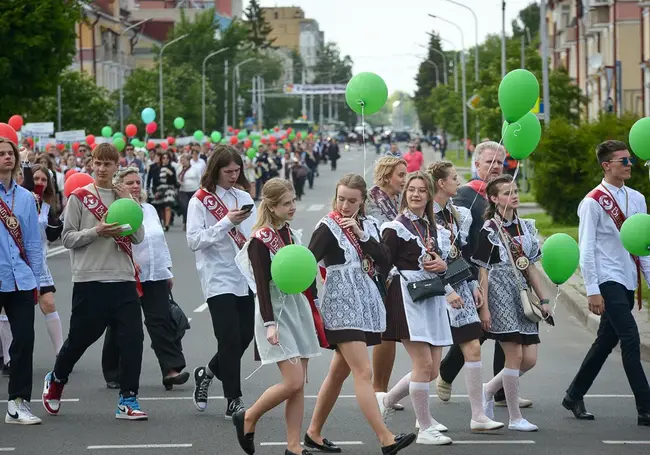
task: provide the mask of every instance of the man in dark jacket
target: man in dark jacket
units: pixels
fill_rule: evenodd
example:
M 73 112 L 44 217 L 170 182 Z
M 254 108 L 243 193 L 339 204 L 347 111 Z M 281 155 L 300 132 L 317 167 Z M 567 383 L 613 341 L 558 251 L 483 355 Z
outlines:
M 470 209 L 472 218 L 468 239 L 468 248 L 464 249 L 467 261 L 477 249 L 479 234 L 484 223 L 483 216 L 488 205 L 485 193 L 487 182 L 491 179 L 502 175 L 506 153 L 505 149 L 497 143 L 492 141 L 487 141 L 477 144 L 473 157 L 476 166 L 478 178 L 472 180 L 458 189 L 458 193 L 453 199 L 453 204 Z M 449 401 L 451 395 L 452 383 L 464 365 L 464 358 L 459 345 L 453 345 L 441 363 L 439 375 L 437 379 L 437 395 L 443 401 Z M 504 353 L 499 343 L 496 343 L 493 364 L 493 371 L 495 375 L 504 368 L 505 360 Z M 502 389 L 495 396 L 495 405 L 500 406 L 505 406 L 505 397 Z M 530 407 L 533 403 L 529 400 L 519 398 L 519 407 Z M 474 267 L 474 278 L 478 280 L 478 270 Z

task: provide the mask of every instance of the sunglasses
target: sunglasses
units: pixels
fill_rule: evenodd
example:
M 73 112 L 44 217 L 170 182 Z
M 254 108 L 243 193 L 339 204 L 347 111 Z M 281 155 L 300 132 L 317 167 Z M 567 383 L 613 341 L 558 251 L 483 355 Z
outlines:
M 609 160 L 609 162 L 619 162 L 624 166 L 626 167 L 635 165 L 637 160 L 633 157 L 629 158 L 625 157 L 620 159 L 614 160 Z

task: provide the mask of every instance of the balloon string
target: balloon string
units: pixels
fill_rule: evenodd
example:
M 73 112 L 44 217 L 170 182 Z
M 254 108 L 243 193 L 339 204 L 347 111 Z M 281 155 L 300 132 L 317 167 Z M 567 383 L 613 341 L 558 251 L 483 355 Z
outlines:
M 365 136 L 365 115 L 364 102 L 361 100 L 356 101 L 361 105 L 361 109 L 362 131 L 363 154 L 363 174 L 364 182 L 366 179 L 366 166 L 367 154 Z

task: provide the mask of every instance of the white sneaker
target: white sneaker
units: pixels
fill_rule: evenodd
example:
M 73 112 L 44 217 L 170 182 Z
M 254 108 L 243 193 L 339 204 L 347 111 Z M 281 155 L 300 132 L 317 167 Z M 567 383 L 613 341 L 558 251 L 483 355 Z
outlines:
M 494 404 L 495 406 L 494 397 L 488 398 L 488 394 L 486 390 L 486 384 L 484 383 L 482 388 L 483 394 L 483 405 L 484 413 L 489 419 L 494 420 Z
M 508 428 L 510 430 L 526 432 L 532 432 L 538 430 L 538 426 L 532 424 L 525 419 L 523 418 L 516 421 L 510 421 Z
M 442 424 L 436 421 L 435 419 L 431 418 L 432 422 L 432 428 L 433 428 L 437 431 L 443 433 L 448 431 L 448 428 Z M 419 430 L 420 429 L 420 425 L 418 420 L 416 418 L 415 427 L 415 428 Z
M 387 394 L 386 392 L 377 392 L 376 397 L 380 412 L 384 421 L 385 421 L 395 412 L 395 408 L 389 408 L 384 404 L 384 400 Z
M 518 397 L 518 402 L 519 408 L 529 408 L 533 406 L 533 404 L 532 400 L 520 397 Z M 507 407 L 507 403 L 506 400 L 495 401 L 495 406 L 500 407 Z
M 470 428 L 472 432 L 477 432 L 477 433 L 497 430 L 503 428 L 504 424 L 501 422 L 497 422 L 490 419 L 488 422 L 478 422 L 472 419 L 470 422 Z
M 21 398 L 17 398 L 14 400 L 8 400 L 8 407 L 5 419 L 5 423 L 10 424 L 30 425 L 41 424 L 42 420 L 32 414 L 29 402 L 25 401 Z
M 440 432 L 434 429 L 434 427 L 430 427 L 424 430 L 419 430 L 416 442 L 417 444 L 430 445 L 448 445 L 453 443 L 452 439 L 444 435 Z
M 436 387 L 437 395 L 440 400 L 444 402 L 448 402 L 451 399 L 452 385 L 453 384 L 445 382 L 439 375 L 436 380 Z

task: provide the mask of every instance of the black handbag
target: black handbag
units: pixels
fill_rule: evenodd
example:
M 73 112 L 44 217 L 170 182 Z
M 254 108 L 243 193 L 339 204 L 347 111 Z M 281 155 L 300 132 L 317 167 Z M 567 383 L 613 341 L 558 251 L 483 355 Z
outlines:
M 406 287 L 413 302 L 416 302 L 437 296 L 446 296 L 445 284 L 441 278 L 437 276 L 433 276 L 432 278 L 413 282 L 409 282 L 400 271 L 399 273 L 406 282 L 407 282 Z
M 169 318 L 168 320 L 171 327 L 177 338 L 178 339 L 183 338 L 185 332 L 191 328 L 188 318 L 178 304 L 174 300 L 170 290 L 169 297 Z
M 469 280 L 473 277 L 472 270 L 470 265 L 464 258 L 460 257 L 455 260 L 449 264 L 446 273 L 445 277 L 445 281 L 453 287 L 465 281 Z

